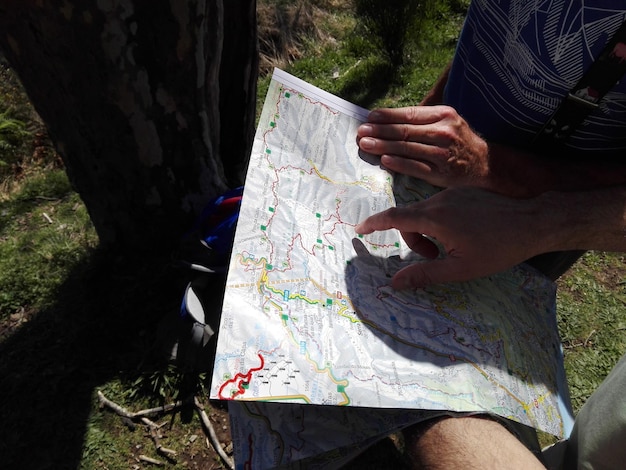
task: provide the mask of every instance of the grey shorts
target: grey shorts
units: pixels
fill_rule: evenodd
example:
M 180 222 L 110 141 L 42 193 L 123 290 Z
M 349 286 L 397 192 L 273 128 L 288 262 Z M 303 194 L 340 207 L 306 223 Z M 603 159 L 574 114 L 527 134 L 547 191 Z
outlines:
M 594 393 L 589 398 L 577 414 L 570 437 L 545 451 L 545 460 L 550 462 L 549 468 L 568 470 L 573 469 L 621 469 L 626 468 L 626 356 L 622 356 L 620 360 Z

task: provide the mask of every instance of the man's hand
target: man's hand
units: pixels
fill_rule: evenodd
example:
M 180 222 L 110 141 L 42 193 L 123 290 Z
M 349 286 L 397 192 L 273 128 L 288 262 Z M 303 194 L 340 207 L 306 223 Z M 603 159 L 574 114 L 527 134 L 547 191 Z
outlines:
M 368 153 L 381 156 L 381 163 L 390 170 L 425 180 L 434 185 L 443 187 L 462 186 L 488 187 L 487 178 L 489 174 L 489 151 L 487 143 L 472 130 L 464 119 L 450 106 L 414 106 L 402 108 L 374 110 L 369 116 L 369 122 L 360 126 L 357 133 L 358 143 L 361 149 Z
M 538 156 L 523 150 L 485 141 L 471 129 L 466 121 L 451 106 L 417 106 L 393 109 L 380 109 L 372 111 L 369 116 L 369 122 L 361 125 L 357 132 L 357 140 L 361 149 L 368 153 L 381 156 L 381 164 L 390 170 L 418 178 L 440 187 L 471 186 L 514 197 L 531 197 L 549 190 L 576 189 L 582 186 L 593 189 L 596 185 L 590 175 L 600 172 L 603 181 L 609 173 L 612 182 L 616 179 L 614 171 L 601 171 L 596 166 L 571 170 L 563 169 L 560 162 Z
M 355 227 L 356 233 L 365 234 L 394 228 L 399 230 L 410 248 L 431 260 L 416 263 L 397 272 L 392 279 L 392 286 L 398 290 L 454 281 L 463 281 L 496 273 L 509 268 L 535 255 L 552 249 L 549 212 L 539 198 L 525 199 L 513 199 L 475 188 L 451 188 L 442 191 L 424 201 L 415 203 L 403 208 L 392 208 L 369 217 Z M 434 239 L 443 246 L 444 256 L 438 259 L 439 249 L 428 237 Z

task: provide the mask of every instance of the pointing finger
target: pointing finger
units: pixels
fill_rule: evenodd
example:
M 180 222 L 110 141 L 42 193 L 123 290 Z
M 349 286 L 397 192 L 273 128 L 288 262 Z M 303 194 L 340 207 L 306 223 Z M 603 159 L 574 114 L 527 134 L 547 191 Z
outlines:
M 355 231 L 359 234 L 369 234 L 378 231 L 386 230 L 394 228 L 399 229 L 402 224 L 401 220 L 403 215 L 408 213 L 406 209 L 403 208 L 393 207 L 368 217 L 355 226 Z

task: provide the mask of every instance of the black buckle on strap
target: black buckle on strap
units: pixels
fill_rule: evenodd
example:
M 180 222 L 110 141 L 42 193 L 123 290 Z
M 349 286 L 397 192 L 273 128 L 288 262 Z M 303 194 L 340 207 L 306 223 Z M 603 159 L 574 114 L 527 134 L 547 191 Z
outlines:
M 599 104 L 597 102 L 586 99 L 569 92 L 565 100 L 569 103 L 567 104 L 573 105 L 584 108 L 586 112 L 590 112 L 598 108 Z

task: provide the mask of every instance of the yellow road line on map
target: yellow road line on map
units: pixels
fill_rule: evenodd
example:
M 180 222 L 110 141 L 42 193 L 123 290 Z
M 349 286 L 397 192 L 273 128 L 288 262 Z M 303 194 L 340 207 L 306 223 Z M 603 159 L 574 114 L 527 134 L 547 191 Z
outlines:
M 396 341 L 411 347 L 428 351 L 431 354 L 442 357 L 448 357 L 451 355 L 438 352 L 426 347 L 417 345 L 406 340 L 400 338 L 379 327 L 374 323 L 370 321 L 347 315 L 344 313 L 349 308 L 344 306 L 339 310 L 338 314 L 354 323 L 360 322 L 368 325 L 384 334 L 389 336 Z M 304 282 L 309 282 L 315 286 L 319 291 L 332 298 L 334 294 L 329 291 L 313 279 L 309 278 L 303 278 L 285 279 L 271 282 L 268 278 L 268 271 L 264 269 L 260 278 L 256 284 L 259 290 L 263 284 L 274 293 L 280 294 L 280 291 L 271 288 L 270 286 L 276 286 L 280 284 L 290 284 Z M 533 421 L 532 406 L 524 402 L 501 383 L 497 381 L 476 363 L 462 357 L 456 358 L 470 365 L 475 369 L 487 380 L 503 391 L 522 407 L 528 417 Z M 317 373 L 326 373 L 333 383 L 340 385 L 347 385 L 347 380 L 337 380 L 332 374 L 329 367 L 321 368 L 316 361 L 311 360 L 307 353 L 307 358 L 314 367 Z M 315 301 L 297 293 L 289 297 L 292 298 L 298 298 L 313 304 L 321 302 Z M 243 283 L 232 287 L 249 287 L 255 284 L 251 283 Z M 345 392 L 343 394 L 346 400 L 343 404 L 348 404 L 350 400 Z M 275 305 L 279 310 L 279 306 Z
M 487 380 L 502 390 L 521 406 L 532 421 L 537 422 L 531 418 L 531 412 L 532 406 L 525 403 L 508 389 L 508 388 L 494 379 L 484 370 L 477 364 L 463 357 L 459 357 L 455 356 L 456 359 L 465 362 L 473 367 Z M 362 321 L 381 333 L 390 337 L 398 342 L 414 348 L 424 350 L 436 356 L 445 357 L 449 357 L 451 354 L 442 353 L 423 346 L 417 345 L 394 335 L 387 331 L 382 329 L 370 321 L 362 320 Z
M 305 355 L 306 359 L 314 368 L 317 373 L 325 374 L 329 378 L 332 383 L 346 387 L 349 385 L 349 381 L 345 379 L 338 379 L 334 377 L 330 367 L 325 367 L 321 368 L 316 361 L 312 360 L 307 350 Z M 344 397 L 344 402 L 337 403 L 338 406 L 347 406 L 351 401 L 347 393 L 344 390 L 343 392 L 337 392 Z M 295 294 L 289 298 L 298 298 L 306 302 L 313 304 L 320 303 L 320 301 L 311 300 L 300 294 Z M 265 287 L 272 292 L 280 295 L 282 291 L 273 289 L 265 283 Z M 283 310 L 281 305 L 271 301 L 272 304 L 281 314 Z M 293 344 L 297 344 L 293 336 L 294 335 L 289 335 L 289 339 Z M 283 319 L 281 323 L 286 324 L 286 320 Z M 260 282 L 259 287 L 262 285 Z
M 524 402 L 514 394 L 506 387 L 502 384 L 494 379 L 475 363 L 467 360 L 465 362 L 473 367 L 486 379 L 497 387 L 502 390 L 522 407 L 531 421 L 536 424 L 536 420 L 531 417 L 531 411 L 532 407 Z

